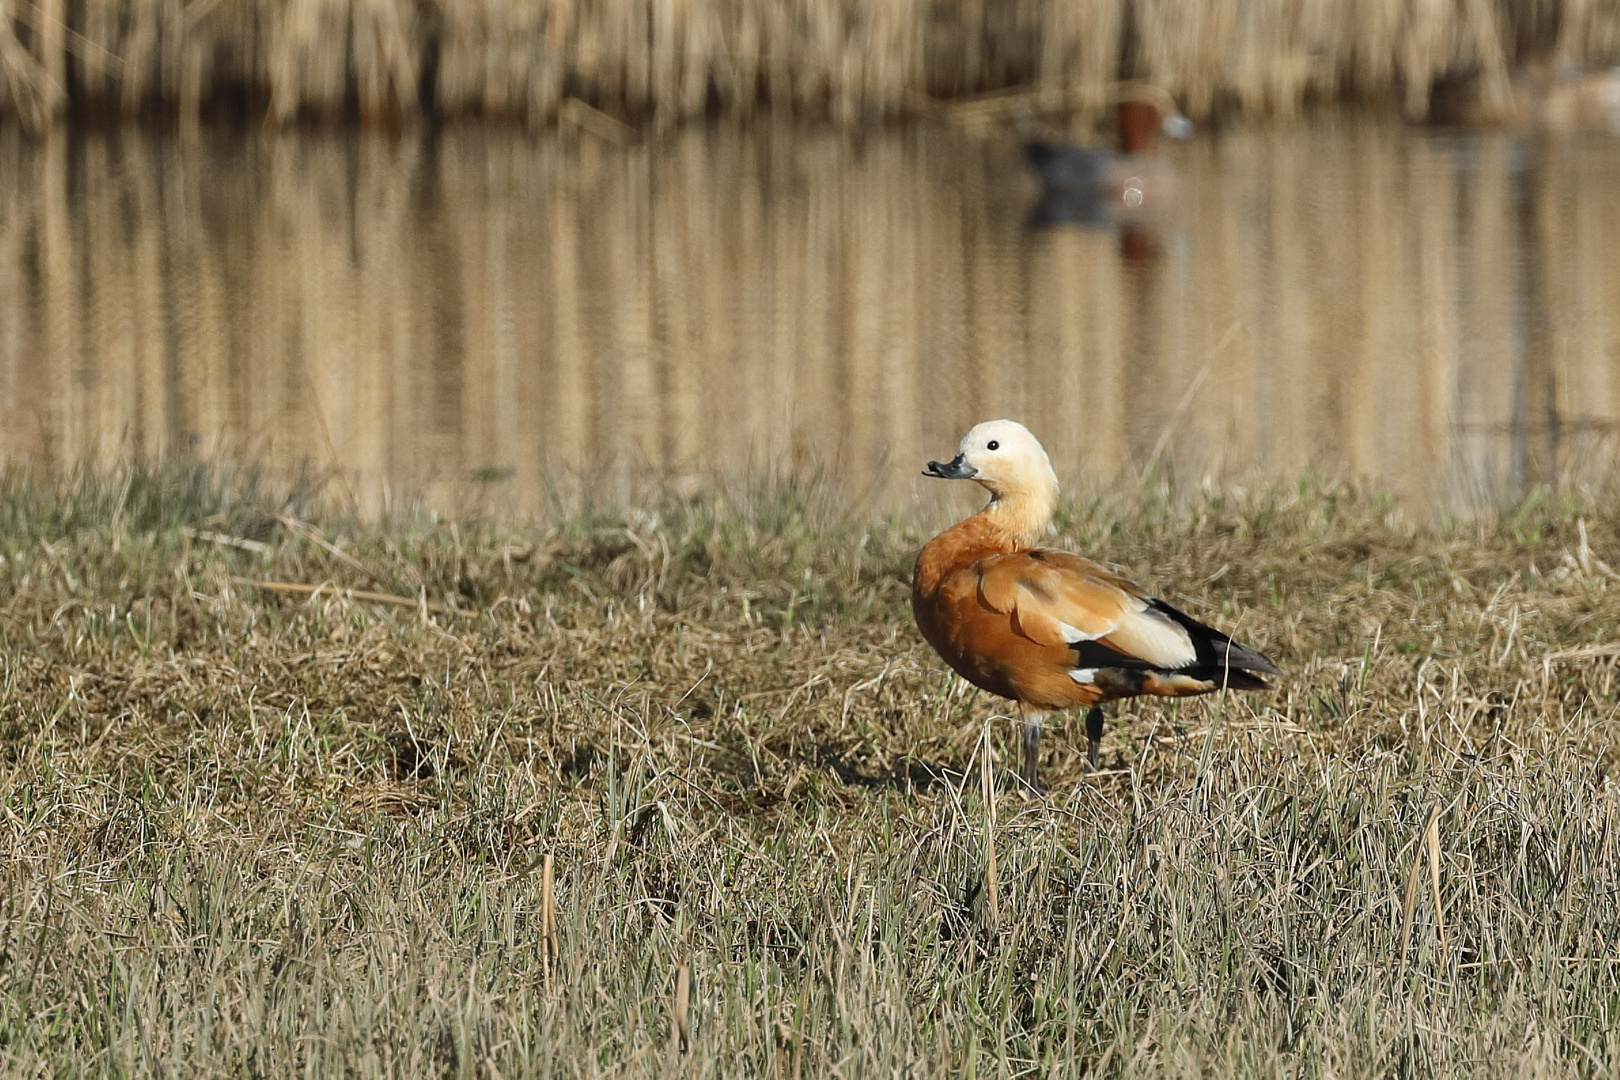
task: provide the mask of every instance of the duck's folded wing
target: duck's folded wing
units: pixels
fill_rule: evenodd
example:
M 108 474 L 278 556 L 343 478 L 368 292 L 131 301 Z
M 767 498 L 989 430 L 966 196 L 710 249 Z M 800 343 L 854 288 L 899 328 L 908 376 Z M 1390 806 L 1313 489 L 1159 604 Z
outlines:
M 980 564 L 979 599 L 988 607 L 1011 616 L 1014 631 L 1040 644 L 1070 646 L 1079 654 L 1076 662 L 1084 666 L 1117 666 L 1173 669 L 1189 667 L 1200 662 L 1200 648 L 1191 631 L 1201 626 L 1142 593 L 1134 584 L 1077 555 L 1048 548 L 984 558 Z

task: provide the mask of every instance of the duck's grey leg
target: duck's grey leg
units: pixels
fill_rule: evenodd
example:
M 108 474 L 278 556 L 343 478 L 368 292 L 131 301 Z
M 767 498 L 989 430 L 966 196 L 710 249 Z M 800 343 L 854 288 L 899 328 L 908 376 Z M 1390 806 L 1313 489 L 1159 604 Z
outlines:
M 1098 771 L 1100 766 L 1100 749 L 1104 726 L 1104 715 L 1100 706 L 1092 706 L 1087 714 L 1086 721 L 1088 741 L 1087 750 L 1087 757 L 1090 768 L 1094 771 Z
M 1024 783 L 1032 790 L 1038 790 L 1038 757 L 1044 713 L 1020 708 L 1022 757 L 1020 776 Z
M 1021 777 L 1030 788 L 1037 788 L 1038 756 L 1042 731 L 1042 722 L 1038 720 L 1025 720 L 1022 727 L 1022 739 L 1023 759 Z

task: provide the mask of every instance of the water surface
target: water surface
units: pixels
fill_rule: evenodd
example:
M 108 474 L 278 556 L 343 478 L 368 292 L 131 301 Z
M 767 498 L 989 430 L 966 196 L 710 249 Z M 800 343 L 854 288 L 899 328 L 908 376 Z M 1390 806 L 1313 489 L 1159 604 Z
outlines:
M 526 512 L 587 481 L 648 475 L 690 486 L 818 462 L 864 507 L 902 509 L 930 495 L 916 470 L 979 419 L 1008 415 L 1026 421 L 1049 447 L 1061 478 L 1107 480 L 1170 468 L 1184 482 L 1294 476 L 1307 469 L 1379 484 L 1424 508 L 1610 475 L 1620 400 L 1620 139 L 1543 142 L 1502 134 L 1451 134 L 1332 119 L 1279 130 L 1206 135 L 1169 151 L 1181 179 L 1181 207 L 1147 236 L 1081 228 L 1032 229 L 1026 221 L 1038 191 L 1013 144 L 927 127 L 849 138 L 806 130 L 709 128 L 630 148 L 473 127 L 401 136 L 56 134 L 40 142 L 0 132 L 0 460 L 64 463 L 230 456 L 280 472 L 313 471 L 367 512 L 414 499 L 449 507 L 472 491 Z

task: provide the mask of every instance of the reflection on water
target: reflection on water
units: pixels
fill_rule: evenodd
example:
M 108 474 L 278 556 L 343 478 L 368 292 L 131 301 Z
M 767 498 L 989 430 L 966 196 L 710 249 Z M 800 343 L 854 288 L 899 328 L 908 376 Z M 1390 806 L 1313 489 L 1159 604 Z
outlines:
M 0 131 L 0 453 L 6 460 L 231 455 L 282 469 L 322 469 L 367 510 L 404 497 L 449 503 L 475 479 L 517 508 L 540 508 L 567 478 L 652 468 L 672 477 L 737 474 L 801 454 L 831 465 L 853 496 L 879 507 L 913 499 L 920 462 L 944 455 L 970 423 L 999 414 L 1024 419 L 1050 447 L 1060 475 L 1110 477 L 1165 464 L 1185 479 L 1318 469 L 1383 483 L 1420 505 L 1556 479 L 1607 475 L 1620 403 L 1620 141 L 1533 144 L 1502 135 L 1448 136 L 1343 122 L 1202 139 L 1175 149 L 1182 208 L 1137 255 L 1112 232 L 1026 227 L 1036 188 L 1015 147 L 915 128 L 851 141 L 805 131 L 693 131 L 651 148 L 564 144 L 474 128 L 403 137 L 301 136 L 160 141 L 109 132 L 31 142 Z

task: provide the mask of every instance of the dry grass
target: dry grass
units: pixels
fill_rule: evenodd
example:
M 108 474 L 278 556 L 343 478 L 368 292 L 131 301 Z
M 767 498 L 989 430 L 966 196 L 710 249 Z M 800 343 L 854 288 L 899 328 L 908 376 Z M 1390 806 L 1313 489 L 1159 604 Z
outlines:
M 167 2 L 156 0 L 0 0 L 0 111 L 41 127 L 73 105 L 131 114 L 153 109 L 190 123 L 207 107 L 265 116 L 273 123 L 351 115 L 386 124 L 423 113 L 510 116 L 533 122 L 591 123 L 591 108 L 658 126 L 712 112 L 744 114 L 763 108 L 812 114 L 850 125 L 924 108 L 931 102 L 1009 88 L 1029 90 L 1040 109 L 1094 111 L 1118 77 L 1146 77 L 1163 84 L 1200 116 L 1223 99 L 1246 111 L 1292 112 L 1310 98 L 1353 96 L 1403 101 L 1409 113 L 1423 115 L 1435 80 L 1463 70 L 1483 73 L 1487 99 L 1506 94 L 1509 65 L 1527 55 L 1557 54 L 1581 62 L 1612 62 L 1620 49 L 1620 8 L 1613 0 L 1489 1 L 1442 4 L 1376 0 L 1245 3 L 1240 0 L 1035 0 L 933 4 L 887 0 L 860 4 L 810 0 L 503 0 L 259 0 Z
M 1289 673 L 1276 696 L 1129 707 L 1111 723 L 1103 777 L 1085 778 L 1076 745 L 1054 737 L 1043 763 L 1051 798 L 1028 803 L 1003 782 L 990 815 L 979 791 L 983 720 L 1000 708 L 946 677 L 911 629 L 905 600 L 915 528 L 853 519 L 817 485 L 781 480 L 734 500 L 591 510 L 549 525 L 415 519 L 368 527 L 229 473 L 176 470 L 52 481 L 9 474 L 0 493 L 0 771 L 0 1060 L 8 1073 L 255 1075 L 966 1075 L 1590 1075 L 1609 1069 L 1620 997 L 1615 698 L 1619 503 L 1537 500 L 1490 521 L 1414 532 L 1381 501 L 1328 485 L 1179 498 L 1161 487 L 1071 503 L 1061 541 L 1109 558 L 1281 659 Z M 995 821 L 997 918 L 984 898 L 987 821 Z M 332 585 L 308 598 L 247 585 L 264 581 Z M 415 606 L 356 602 L 342 588 L 417 600 Z M 993 726 L 998 778 L 1014 733 Z

